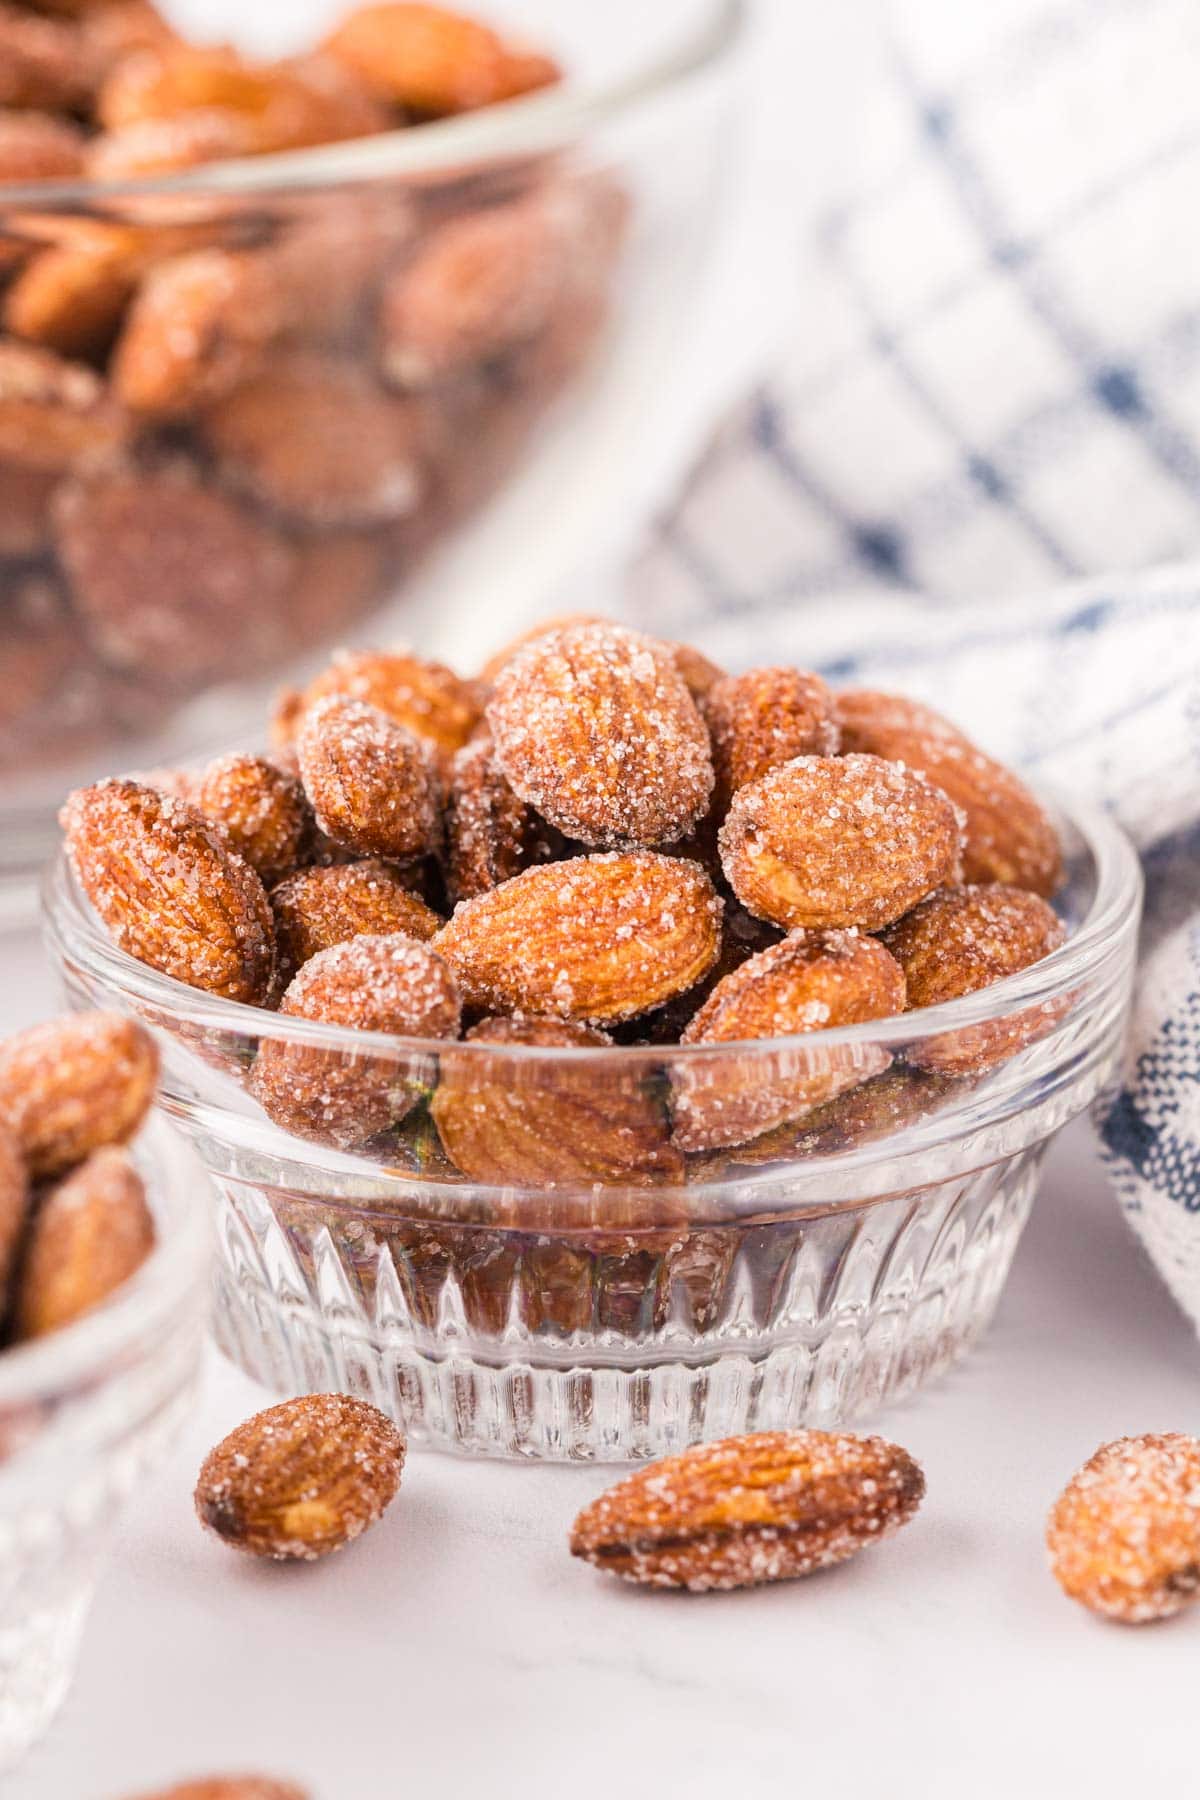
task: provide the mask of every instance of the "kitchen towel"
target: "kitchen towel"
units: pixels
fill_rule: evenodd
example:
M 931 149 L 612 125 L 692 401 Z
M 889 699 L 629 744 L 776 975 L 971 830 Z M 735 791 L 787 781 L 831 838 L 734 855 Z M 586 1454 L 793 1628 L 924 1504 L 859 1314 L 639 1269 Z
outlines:
M 635 562 L 630 606 L 658 631 L 691 636 L 732 666 L 781 660 L 819 668 L 838 682 L 903 689 L 936 704 L 990 749 L 1066 790 L 1092 795 L 1113 809 L 1140 848 L 1147 880 L 1147 907 L 1127 1077 L 1097 1126 L 1122 1204 L 1176 1297 L 1200 1326 L 1200 103 L 1200 11 L 1191 0 L 894 0 L 882 10 L 883 74 L 846 111 L 853 167 L 843 191 L 798 238 L 794 330 L 762 384 L 724 426 Z

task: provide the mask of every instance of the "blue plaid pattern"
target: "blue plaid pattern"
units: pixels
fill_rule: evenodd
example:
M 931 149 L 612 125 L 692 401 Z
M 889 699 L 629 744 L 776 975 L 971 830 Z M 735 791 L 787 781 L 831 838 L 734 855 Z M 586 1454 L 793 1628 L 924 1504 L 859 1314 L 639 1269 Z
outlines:
M 1200 1324 L 1200 231 L 1199 9 L 1192 0 L 892 0 L 887 87 L 865 97 L 871 137 L 851 192 L 825 213 L 806 245 L 793 339 L 771 375 L 726 424 L 635 562 L 630 604 L 654 629 L 694 638 L 731 666 L 777 659 L 819 668 L 840 682 L 902 687 L 967 723 L 980 741 L 1066 790 L 1094 795 L 1115 810 L 1142 851 L 1148 907 L 1127 1081 L 1099 1131 L 1121 1200 L 1175 1294 Z

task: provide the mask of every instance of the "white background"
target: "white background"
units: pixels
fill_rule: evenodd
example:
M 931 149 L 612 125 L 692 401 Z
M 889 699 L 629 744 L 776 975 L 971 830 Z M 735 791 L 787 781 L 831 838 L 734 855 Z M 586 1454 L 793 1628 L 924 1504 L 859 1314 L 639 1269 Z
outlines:
M 1200 1351 L 1136 1248 L 1096 1167 L 1086 1132 L 1077 1127 L 1059 1143 L 992 1336 L 959 1371 L 879 1422 L 924 1463 L 930 1492 L 918 1519 L 900 1536 L 839 1571 L 769 1590 L 704 1598 L 640 1595 L 571 1561 L 564 1546 L 571 1518 L 610 1478 L 603 1470 L 508 1467 L 413 1455 L 396 1505 L 380 1527 L 346 1555 L 307 1569 L 258 1568 L 203 1537 L 191 1514 L 190 1492 L 202 1454 L 262 1398 L 214 1357 L 202 1400 L 172 1460 L 129 1510 L 88 1630 L 78 1682 L 54 1731 L 3 1791 L 18 1800 L 112 1800 L 190 1774 L 252 1768 L 295 1776 L 321 1800 L 395 1800 L 406 1795 L 554 1793 L 575 1800 L 765 1792 L 931 1800 L 1061 1794 L 1106 1796 L 1195 1791 L 1200 1615 L 1138 1632 L 1103 1625 L 1063 1600 L 1046 1572 L 1041 1536 L 1045 1513 L 1063 1479 L 1100 1441 L 1125 1432 L 1200 1428 Z M 851 11 L 781 0 L 766 8 L 734 236 L 707 325 L 696 416 L 761 355 L 781 314 L 795 215 L 825 178 L 835 156 L 858 20 Z M 51 1011 L 57 1000 L 31 939 L 0 940 L 0 981 L 8 1029 Z M 235 8 L 191 0 L 201 19 Z

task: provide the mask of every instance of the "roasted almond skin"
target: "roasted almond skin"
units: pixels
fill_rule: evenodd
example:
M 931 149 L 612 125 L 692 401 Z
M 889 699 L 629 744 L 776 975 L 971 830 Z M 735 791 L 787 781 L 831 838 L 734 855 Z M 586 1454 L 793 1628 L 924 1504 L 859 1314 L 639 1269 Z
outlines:
M 154 1249 L 155 1231 L 143 1184 L 127 1152 L 116 1147 L 97 1150 L 41 1198 L 34 1216 L 17 1280 L 13 1333 L 19 1341 L 37 1338 L 64 1327 L 95 1309 L 135 1273 Z
M 719 837 L 721 860 L 731 887 L 749 911 L 785 927 L 856 927 L 876 931 L 900 917 L 935 888 L 955 878 L 960 848 L 958 817 L 946 795 L 922 776 L 875 756 L 799 757 L 736 792 Z
M 668 646 L 618 626 L 583 623 L 536 639 L 502 668 L 486 713 L 501 768 L 516 793 L 553 825 L 579 842 L 598 848 L 666 845 L 686 835 L 705 813 L 712 793 L 713 774 L 707 730 Z
M 245 860 L 268 886 L 282 879 L 300 862 L 312 819 L 301 785 L 266 759 L 246 754 L 234 754 L 217 759 L 205 769 L 196 787 L 195 804 L 218 830 L 229 847 Z
M 718 807 L 724 810 L 735 791 L 798 756 L 831 756 L 839 750 L 840 735 L 833 711 L 833 695 L 818 675 L 783 667 L 763 667 L 716 681 L 705 696 L 702 711 L 711 735 Z
M 409 888 L 395 868 L 380 859 L 364 859 L 358 862 L 301 869 L 273 888 L 270 897 L 274 917 L 281 975 L 288 981 L 313 955 L 356 937 L 401 934 L 426 943 L 440 930 L 443 920 Z
M 877 1437 L 809 1431 L 761 1433 L 700 1446 L 643 1467 L 604 1494 L 576 1518 L 570 1541 L 571 1552 L 600 1568 L 643 1585 L 701 1591 L 737 1588 L 801 1576 L 845 1560 L 896 1530 L 916 1512 L 926 1488 L 921 1470 L 906 1451 Z
M 314 1560 L 344 1547 L 380 1518 L 399 1490 L 406 1443 L 397 1428 L 371 1404 L 342 1394 L 313 1394 L 289 1400 L 256 1414 L 230 1433 L 204 1460 L 195 1491 L 195 1506 L 200 1522 L 233 1549 L 277 1560 Z
M 437 845 L 439 834 L 439 799 L 433 755 L 427 744 L 373 706 L 335 694 L 320 699 L 304 713 L 297 745 L 302 783 L 320 828 L 336 843 L 363 855 L 411 859 L 423 856 Z
M 429 947 L 397 934 L 382 936 L 361 935 L 309 957 L 283 994 L 279 1015 L 397 1036 L 445 1039 L 457 1037 L 462 1016 L 458 989 L 449 968 Z M 397 1050 L 393 1055 L 367 1046 L 360 1051 L 326 1049 L 273 1038 L 262 1043 L 252 1071 L 251 1090 L 270 1117 L 287 1132 L 349 1149 L 404 1119 L 429 1084 L 431 1059 Z
M 720 947 L 722 905 L 706 873 L 694 863 L 649 852 L 611 853 L 532 868 L 489 892 L 461 903 L 432 945 L 456 973 L 468 1004 L 495 1011 L 520 1011 L 602 1024 L 638 1016 L 695 985 L 715 963 Z
M 1176 1432 L 1123 1438 L 1102 1446 L 1070 1481 L 1051 1511 L 1046 1537 L 1052 1572 L 1065 1593 L 1099 1615 L 1125 1624 L 1142 1624 L 1170 1617 L 1200 1600 L 1200 1439 Z
M 310 1792 L 291 1782 L 256 1776 L 228 1776 L 203 1778 L 137 1796 L 135 1800 L 313 1800 Z
M 905 763 L 943 790 L 964 815 L 963 878 L 969 883 L 1001 883 L 1015 885 L 1050 899 L 1062 883 L 1062 851 L 1053 823 L 1028 787 L 1010 770 L 977 748 L 966 736 L 934 710 L 902 697 L 863 691 L 836 696 L 844 750 L 865 752 Z
M 1042 960 L 1065 941 L 1065 927 L 1047 903 L 1036 894 L 1000 884 L 970 884 L 939 889 L 883 934 L 883 940 L 906 973 L 909 1009 L 928 1008 L 987 987 Z M 966 1074 L 993 1066 L 1048 1031 L 1062 1014 L 1063 1003 L 1053 1002 L 1003 1018 L 957 1029 L 908 1048 L 906 1057 L 917 1066 L 945 1074 Z
M 682 1044 L 699 1045 L 775 1039 L 894 1016 L 905 1009 L 905 982 L 901 968 L 880 942 L 854 931 L 798 931 L 746 960 L 718 983 L 683 1033 Z M 825 1047 L 815 1043 L 812 1049 L 789 1047 L 703 1060 L 677 1059 L 672 1071 L 674 1142 L 685 1151 L 707 1150 L 747 1142 L 788 1120 L 793 1120 L 884 1070 L 889 1056 L 877 1045 Z
M 111 779 L 71 794 L 61 814 L 68 855 L 80 884 L 116 944 L 137 959 L 189 985 L 252 1005 L 262 1004 L 270 989 L 274 966 L 273 920 L 265 891 L 257 874 L 228 848 L 204 815 L 184 802 L 127 779 Z
M 446 871 L 451 898 L 456 902 L 487 892 L 536 863 L 555 859 L 566 852 L 565 840 L 513 791 L 499 764 L 490 735 L 484 727 L 481 735 L 457 752 L 452 763 L 448 801 Z
M 101 1147 L 127 1142 L 138 1130 L 154 1098 L 160 1061 L 153 1038 L 140 1024 L 114 1013 L 91 1013 L 38 1024 L 0 1043 L 0 1116 L 12 1131 L 31 1174 L 38 1179 L 61 1174 Z
M 431 741 L 442 754 L 450 755 L 468 741 L 482 717 L 480 703 L 473 684 L 466 682 L 445 665 L 399 651 L 339 651 L 327 669 L 317 676 L 304 692 L 301 711 L 330 695 L 339 695 L 371 705 L 416 736 Z
M 478 1048 L 489 1044 L 575 1051 L 611 1047 L 611 1040 L 600 1030 L 561 1020 L 492 1018 L 467 1032 L 468 1051 L 447 1051 L 441 1058 L 439 1084 L 430 1109 L 445 1151 L 457 1168 L 471 1179 L 489 1184 L 552 1188 L 587 1188 L 594 1184 L 649 1186 L 682 1179 L 683 1161 L 670 1142 L 663 1108 L 637 1070 L 599 1072 L 586 1058 L 555 1056 L 521 1065 L 502 1055 L 490 1061 Z

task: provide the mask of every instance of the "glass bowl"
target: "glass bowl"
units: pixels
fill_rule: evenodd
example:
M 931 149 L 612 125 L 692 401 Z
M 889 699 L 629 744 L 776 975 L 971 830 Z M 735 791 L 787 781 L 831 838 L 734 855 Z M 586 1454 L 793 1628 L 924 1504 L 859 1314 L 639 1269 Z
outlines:
M 69 1687 L 98 1570 L 125 1499 L 157 1461 L 192 1399 L 207 1308 L 212 1224 L 196 1196 L 204 1180 L 191 1149 L 159 1116 L 150 1118 L 133 1146 L 158 1229 L 158 1243 L 144 1265 L 108 1302 L 70 1327 L 0 1354 L 0 1771 L 12 1766 L 48 1725 Z
M 985 991 L 904 1017 L 766 1042 L 571 1050 L 406 1040 L 318 1025 L 211 999 L 143 966 L 112 946 L 60 857 L 45 890 L 47 937 L 71 1005 L 119 1007 L 147 1021 L 164 1040 L 163 1105 L 191 1136 L 216 1183 L 219 1245 L 216 1329 L 225 1351 L 251 1375 L 284 1392 L 340 1388 L 374 1400 L 418 1442 L 479 1454 L 612 1460 L 645 1457 L 746 1430 L 834 1424 L 874 1410 L 937 1373 L 976 1340 L 993 1312 L 1033 1196 L 1048 1139 L 1098 1095 L 1114 1075 L 1128 1004 L 1140 901 L 1140 868 L 1126 839 L 1107 817 L 1081 810 L 1059 817 L 1069 872 L 1059 903 L 1070 938 L 1038 965 Z M 682 1156 L 668 1134 L 668 1106 L 688 1114 L 695 1150 Z M 348 1150 L 345 1119 L 371 1116 L 375 1137 Z M 306 1135 L 291 1136 L 259 1107 L 257 1094 Z
M 0 867 L 14 911 L 54 844 L 53 812 L 64 790 L 124 766 L 152 767 L 206 755 L 255 730 L 281 678 L 311 674 L 353 621 L 371 619 L 378 640 L 414 635 L 435 655 L 455 656 L 477 635 L 480 602 L 493 620 L 540 615 L 555 584 L 630 528 L 670 410 L 664 402 L 714 237 L 742 0 L 610 0 L 602 10 L 513 0 L 503 18 L 555 50 L 568 74 L 564 85 L 472 114 L 332 146 L 210 165 L 152 180 L 0 187 L 0 587 Z M 489 308 L 457 333 L 459 286 L 487 281 Z M 29 363 L 20 333 L 70 362 Z

